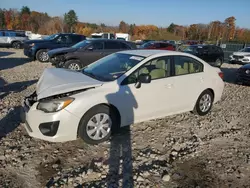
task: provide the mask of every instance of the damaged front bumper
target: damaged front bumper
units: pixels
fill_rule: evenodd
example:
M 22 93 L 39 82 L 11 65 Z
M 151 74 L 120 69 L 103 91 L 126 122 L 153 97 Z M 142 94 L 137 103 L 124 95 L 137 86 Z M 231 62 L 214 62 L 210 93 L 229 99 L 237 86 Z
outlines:
M 52 57 L 48 60 L 52 63 L 51 64 L 57 68 L 63 68 L 64 67 L 65 59 L 63 55 L 62 56 L 58 56 Z
M 80 119 L 69 112 L 65 109 L 58 112 L 52 113 L 46 113 L 40 110 L 37 110 L 37 106 L 38 104 L 36 91 L 29 96 L 24 99 L 22 103 L 21 118 L 22 122 L 25 124 L 25 128 L 29 136 L 40 139 L 52 142 L 61 142 L 73 140 L 77 140 L 77 131 Z

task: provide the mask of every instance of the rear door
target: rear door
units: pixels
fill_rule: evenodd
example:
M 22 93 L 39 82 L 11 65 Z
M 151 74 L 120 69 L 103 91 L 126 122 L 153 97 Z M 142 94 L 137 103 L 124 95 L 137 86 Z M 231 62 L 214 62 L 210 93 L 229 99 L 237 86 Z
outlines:
M 182 56 L 176 55 L 178 56 L 174 56 L 174 67 L 173 65 L 174 73 L 173 86 L 175 93 L 177 99 L 178 99 L 172 108 L 174 112 L 182 112 L 192 110 L 198 98 L 198 97 L 204 89 L 205 85 L 205 79 L 203 69 L 204 71 L 204 65 L 200 62 L 190 57 L 186 56 Z

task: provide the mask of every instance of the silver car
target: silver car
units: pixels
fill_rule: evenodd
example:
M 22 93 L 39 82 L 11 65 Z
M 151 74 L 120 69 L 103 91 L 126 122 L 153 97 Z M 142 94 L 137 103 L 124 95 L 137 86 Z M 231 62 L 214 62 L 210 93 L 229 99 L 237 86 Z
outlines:
M 28 37 L 24 34 L 26 33 L 22 31 L 6 30 L 0 30 L 0 46 L 3 47 L 12 47 L 17 49 L 21 48 L 21 47 L 23 43 L 23 41 L 28 40 Z

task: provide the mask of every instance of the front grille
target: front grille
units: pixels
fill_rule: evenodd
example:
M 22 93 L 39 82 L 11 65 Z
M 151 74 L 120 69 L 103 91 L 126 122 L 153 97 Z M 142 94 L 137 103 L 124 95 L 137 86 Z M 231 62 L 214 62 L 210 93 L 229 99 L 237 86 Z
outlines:
M 233 55 L 233 58 L 239 58 L 240 59 L 245 57 L 243 56 Z

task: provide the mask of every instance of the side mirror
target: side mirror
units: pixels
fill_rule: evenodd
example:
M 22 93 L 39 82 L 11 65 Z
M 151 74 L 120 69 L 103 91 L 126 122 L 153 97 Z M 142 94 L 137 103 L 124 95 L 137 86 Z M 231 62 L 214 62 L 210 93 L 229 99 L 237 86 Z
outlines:
M 141 87 L 141 83 L 150 83 L 151 81 L 151 76 L 148 74 L 140 74 L 138 78 L 137 83 L 135 85 L 136 88 L 140 88 Z

